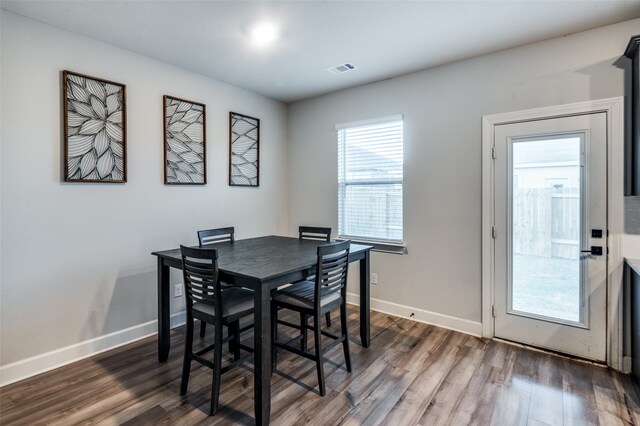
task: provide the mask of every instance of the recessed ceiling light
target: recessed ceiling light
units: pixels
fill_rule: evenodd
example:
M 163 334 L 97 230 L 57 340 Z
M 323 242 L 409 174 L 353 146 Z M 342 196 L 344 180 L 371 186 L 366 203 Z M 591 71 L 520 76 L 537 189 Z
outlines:
M 278 34 L 277 27 L 272 23 L 266 22 L 262 22 L 257 24 L 250 29 L 249 33 L 251 37 L 253 44 L 258 47 L 263 47 L 267 46 L 271 44 L 278 38 Z

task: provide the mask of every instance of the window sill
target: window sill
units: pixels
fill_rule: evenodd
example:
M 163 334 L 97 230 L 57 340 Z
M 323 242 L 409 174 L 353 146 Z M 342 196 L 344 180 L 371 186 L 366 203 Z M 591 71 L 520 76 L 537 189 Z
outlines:
M 372 251 L 384 253 L 401 255 L 408 254 L 407 248 L 405 244 L 396 244 L 384 243 L 373 241 L 361 240 L 352 238 L 338 237 L 337 240 L 340 241 L 344 241 L 350 239 L 353 243 L 373 246 Z

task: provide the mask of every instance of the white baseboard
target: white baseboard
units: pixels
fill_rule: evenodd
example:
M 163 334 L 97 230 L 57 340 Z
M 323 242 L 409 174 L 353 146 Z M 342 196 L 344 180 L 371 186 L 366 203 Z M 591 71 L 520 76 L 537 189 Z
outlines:
M 0 387 L 31 377 L 98 354 L 145 338 L 157 334 L 157 321 L 155 320 L 82 342 L 12 363 L 0 367 Z M 182 325 L 186 322 L 185 310 L 171 315 L 170 323 L 172 328 Z
M 370 300 L 371 310 L 380 312 L 416 321 L 429 324 L 480 337 L 482 336 L 482 323 L 416 308 L 378 299 L 372 298 Z M 359 305 L 360 298 L 359 294 L 347 293 L 347 302 L 354 305 Z
M 155 320 L 62 348 L 9 364 L 0 367 L 0 386 L 4 386 L 33 376 L 98 354 L 136 341 L 157 334 L 157 322 Z M 480 337 L 482 333 L 482 327 L 481 323 L 433 312 L 372 298 L 371 303 L 372 310 L 453 330 Z M 172 328 L 183 325 L 186 321 L 185 310 L 171 315 L 170 323 Z M 355 305 L 359 305 L 359 294 L 348 293 L 348 302 Z

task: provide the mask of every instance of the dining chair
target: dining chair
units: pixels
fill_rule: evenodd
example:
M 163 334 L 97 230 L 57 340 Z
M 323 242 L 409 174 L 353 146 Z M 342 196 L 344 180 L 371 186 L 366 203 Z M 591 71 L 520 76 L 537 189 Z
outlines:
M 329 242 L 331 235 L 331 228 L 329 227 L 299 226 L 299 239 L 316 240 Z
M 299 240 L 306 240 L 323 241 L 330 242 L 331 240 L 331 227 L 299 226 Z M 307 349 L 308 337 L 307 332 L 307 328 L 302 325 L 307 324 L 309 319 L 308 314 L 301 312 L 300 314 L 300 325 L 297 325 L 284 320 L 279 320 L 280 323 L 300 330 L 300 340 L 301 348 L 303 351 Z M 331 312 L 326 312 L 325 317 L 328 328 L 331 327 Z M 309 276 L 303 281 L 298 281 L 291 284 L 295 284 L 306 281 L 313 281 L 315 276 Z
M 234 242 L 234 227 L 226 227 L 224 228 L 220 228 L 204 230 L 198 231 L 198 235 L 199 243 L 200 247 L 211 244 L 216 243 L 223 242 L 227 241 Z
M 304 240 L 313 240 L 331 242 L 331 227 L 299 226 L 299 239 Z M 303 350 L 306 350 L 307 338 L 306 328 L 302 328 L 302 340 Z M 331 313 L 327 311 L 325 317 L 327 326 L 331 328 Z M 301 314 L 301 324 L 305 323 L 309 320 L 303 317 L 304 314 Z M 313 280 L 313 276 L 307 278 L 309 281 Z
M 240 342 L 240 334 L 251 327 L 240 328 L 239 323 L 240 319 L 249 316 L 253 316 L 254 310 L 254 296 L 252 291 L 237 287 L 222 288 L 219 281 L 218 258 L 218 252 L 214 249 L 191 248 L 181 245 L 180 249 L 182 257 L 184 285 L 186 300 L 186 314 L 187 318 L 184 357 L 180 390 L 181 395 L 186 394 L 192 361 L 197 361 L 213 370 L 211 401 L 209 415 L 215 414 L 218 408 L 221 375 L 232 367 L 240 358 L 240 349 L 254 351 Z M 214 326 L 214 344 L 194 353 L 193 346 L 194 318 Z M 227 341 L 232 341 L 234 349 L 233 354 L 234 363 L 222 369 L 222 344 Z M 202 357 L 207 353 L 213 350 L 213 362 Z M 223 338 L 223 326 L 228 327 L 228 336 Z
M 317 252 L 317 263 L 315 279 L 287 287 L 275 292 L 272 297 L 272 315 L 271 319 L 273 350 L 272 355 L 273 371 L 277 366 L 277 349 L 283 349 L 316 362 L 320 396 L 326 395 L 323 366 L 323 354 L 342 342 L 347 372 L 351 372 L 348 338 L 346 304 L 346 290 L 350 241 L 345 241 L 318 246 Z M 315 346 L 313 353 L 278 341 L 278 308 L 288 309 L 314 317 L 313 327 L 303 322 L 302 327 L 313 330 Z M 320 317 L 327 312 L 340 307 L 341 336 L 321 330 Z M 321 339 L 323 335 L 335 340 L 324 349 Z
M 212 244 L 229 241 L 234 243 L 234 227 L 225 227 L 223 228 L 218 228 L 205 230 L 201 230 L 197 232 L 200 247 L 206 246 Z M 206 332 L 206 323 L 201 321 L 200 330 L 200 337 L 204 339 Z M 230 286 L 223 282 L 222 285 L 224 288 Z

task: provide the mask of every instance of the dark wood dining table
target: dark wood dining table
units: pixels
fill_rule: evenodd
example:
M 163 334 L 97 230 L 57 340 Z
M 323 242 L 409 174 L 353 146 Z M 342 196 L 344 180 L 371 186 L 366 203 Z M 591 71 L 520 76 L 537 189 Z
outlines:
M 270 385 L 271 373 L 271 357 L 270 302 L 272 290 L 282 285 L 302 280 L 314 274 L 317 260 L 317 246 L 327 242 L 277 236 L 260 237 L 213 244 L 207 247 L 218 250 L 219 260 L 220 279 L 228 283 L 254 290 L 255 322 L 254 336 L 255 352 L 254 390 L 255 418 L 257 425 L 269 425 L 271 393 Z M 157 257 L 158 301 L 158 356 L 160 363 L 167 360 L 170 348 L 170 268 L 182 269 L 180 249 L 172 249 L 151 253 Z M 368 348 L 370 343 L 370 252 L 373 247 L 359 244 L 351 244 L 349 262 L 359 261 L 360 319 L 360 336 L 362 345 Z

